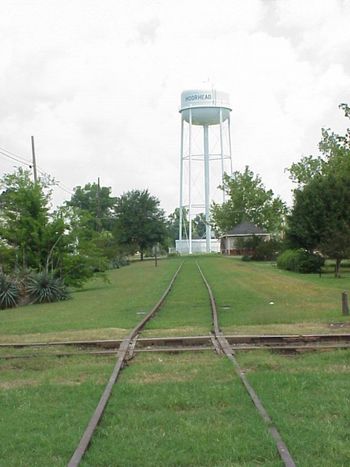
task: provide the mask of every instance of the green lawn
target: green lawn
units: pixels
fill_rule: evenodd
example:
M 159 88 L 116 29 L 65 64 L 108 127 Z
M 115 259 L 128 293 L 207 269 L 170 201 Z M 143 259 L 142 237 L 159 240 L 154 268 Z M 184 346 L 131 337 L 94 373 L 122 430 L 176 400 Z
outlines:
M 320 278 L 317 274 L 303 275 L 279 270 L 270 263 L 246 263 L 238 259 L 218 257 L 202 257 L 198 261 L 212 288 L 216 299 L 220 316 L 220 323 L 224 331 L 228 333 L 291 332 L 329 332 L 333 330 L 329 323 L 342 323 L 345 328 L 337 327 L 333 328 L 345 332 L 350 322 L 349 317 L 341 316 L 341 292 L 350 289 L 350 277 L 345 277 L 338 279 L 328 275 Z
M 187 466 L 209 467 L 218 466 L 281 466 L 277 451 L 264 424 L 259 417 L 233 370 L 231 363 L 223 357 L 219 357 L 212 352 L 204 352 L 196 355 L 189 353 L 174 355 L 163 354 L 138 356 L 123 372 L 105 414 L 82 465 L 87 466 L 113 466 L 117 467 L 136 466 L 150 467 Z
M 350 432 L 349 428 L 350 408 L 349 383 L 350 375 L 350 354 L 347 350 L 306 354 L 290 357 L 264 352 L 257 352 L 241 353 L 238 358 L 247 375 L 272 418 L 277 425 L 298 466 L 313 467 L 346 466 L 350 465 Z
M 170 261 L 159 261 L 157 269 L 152 262 L 134 263 L 127 267 L 112 271 L 108 275 L 111 283 L 105 283 L 100 280 L 91 281 L 85 288 L 74 293 L 72 300 L 50 304 L 33 305 L 9 310 L 0 310 L 0 342 L 64 340 L 71 339 L 117 338 L 125 335 L 142 317 L 158 300 L 168 285 L 172 276 L 180 264 L 179 260 L 175 259 Z
M 82 433 L 102 393 L 115 361 L 114 357 L 92 357 L 85 356 L 65 358 L 41 358 L 0 361 L 0 440 L 0 467 L 65 466 L 74 451 Z
M 231 334 L 339 332 L 350 331 L 350 319 L 341 315 L 340 297 L 342 290 L 350 290 L 350 277 L 336 279 L 332 276 L 302 275 L 279 270 L 270 263 L 246 263 L 237 259 L 214 256 L 185 257 L 184 265 L 171 293 L 157 317 L 149 323 L 143 335 L 190 335 L 207 334 L 211 327 L 211 321 L 208 297 L 195 264 L 198 260 L 213 289 L 218 305 L 220 323 L 224 331 Z M 93 280 L 83 290 L 73 293 L 73 300 L 51 304 L 32 306 L 0 311 L 0 342 L 119 338 L 124 336 L 159 299 L 180 263 L 181 259 L 161 260 L 156 269 L 153 262 L 139 262 L 109 273 L 110 283 Z

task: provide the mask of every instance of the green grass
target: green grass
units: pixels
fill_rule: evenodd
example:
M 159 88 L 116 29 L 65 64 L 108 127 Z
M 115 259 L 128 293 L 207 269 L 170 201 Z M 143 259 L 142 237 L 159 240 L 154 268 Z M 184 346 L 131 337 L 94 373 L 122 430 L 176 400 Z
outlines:
M 350 282 L 349 278 L 320 277 L 314 274 L 304 275 L 279 270 L 270 263 L 246 263 L 236 259 L 203 257 L 199 262 L 213 290 L 217 303 L 220 315 L 220 323 L 225 332 L 248 332 L 250 325 L 257 333 L 257 327 L 261 327 L 261 332 L 278 332 L 286 325 L 294 325 L 297 332 L 302 330 L 305 325 L 310 331 L 313 327 L 330 331 L 328 323 L 337 322 L 349 323 L 349 317 L 341 316 L 341 292 L 350 288 Z M 293 332 L 293 326 L 288 326 L 289 332 Z
M 0 361 L 1 378 L 0 383 L 0 467 L 39 466 L 65 466 L 73 452 L 88 421 L 101 395 L 112 368 L 115 359 L 111 357 L 99 358 L 91 357 L 49 358 L 41 358 Z
M 281 466 L 277 452 L 263 422 L 262 422 L 234 373 L 230 362 L 211 353 L 194 354 L 189 353 L 174 355 L 163 354 L 138 356 L 131 366 L 124 370 L 90 448 L 82 464 L 84 466 L 109 466 L 122 467 L 141 466 L 145 467 L 184 466 L 216 467 L 233 466 Z
M 147 336 L 151 335 L 158 336 L 160 330 L 167 335 L 179 335 L 208 334 L 211 328 L 211 318 L 208 300 L 208 295 L 194 260 L 187 259 L 184 263 L 176 281 L 160 312 L 147 324 L 143 335 Z
M 0 342 L 19 341 L 46 341 L 51 340 L 104 338 L 121 337 L 143 317 L 142 313 L 149 310 L 158 300 L 167 286 L 172 276 L 180 263 L 178 259 L 170 261 L 159 261 L 157 269 L 152 262 L 135 263 L 127 267 L 112 271 L 108 275 L 111 283 L 106 283 L 96 280 L 89 283 L 87 287 L 74 293 L 72 300 L 48 304 L 35 305 L 0 311 Z
M 350 318 L 341 316 L 340 303 L 341 291 L 350 289 L 350 281 L 348 277 L 337 279 L 331 276 L 304 275 L 278 270 L 269 263 L 246 263 L 236 259 L 213 256 L 204 256 L 196 258 L 185 257 L 185 263 L 171 293 L 157 317 L 149 323 L 143 335 L 184 335 L 207 334 L 211 327 L 211 320 L 208 296 L 194 262 L 198 260 L 213 289 L 217 301 L 221 326 L 226 333 L 254 334 L 259 333 L 287 333 L 346 332 L 350 327 Z M 50 304 L 29 306 L 0 312 L 0 342 L 105 339 L 123 337 L 157 301 L 167 286 L 181 259 L 161 260 L 157 269 L 151 261 L 134 263 L 130 266 L 109 273 L 110 284 L 94 280 L 84 289 L 73 294 L 73 300 Z
M 334 351 L 330 352 L 306 354 L 293 357 L 289 357 L 263 352 L 253 352 L 240 354 L 238 359 L 266 408 L 279 428 L 283 438 L 287 444 L 298 466 L 303 467 L 309 467 L 348 466 L 350 461 L 350 433 L 349 426 L 350 408 L 349 388 L 350 366 L 350 353 L 346 351 Z

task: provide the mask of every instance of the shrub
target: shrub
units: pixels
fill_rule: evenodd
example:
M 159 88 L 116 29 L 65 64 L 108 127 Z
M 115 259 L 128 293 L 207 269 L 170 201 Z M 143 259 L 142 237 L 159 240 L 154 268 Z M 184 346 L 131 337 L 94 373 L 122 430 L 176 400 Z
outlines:
M 244 255 L 242 258 L 243 261 L 251 260 L 256 261 L 274 261 L 277 257 L 282 248 L 282 242 L 276 239 L 272 239 L 266 240 L 262 238 L 257 236 L 252 237 L 247 239 L 238 239 L 236 246 L 241 250 Z
M 282 243 L 278 240 L 274 239 L 271 239 L 267 241 L 261 241 L 256 247 L 252 259 L 255 261 L 275 261 L 282 247 Z
M 128 257 L 124 256 L 120 256 L 113 258 L 110 262 L 110 266 L 109 264 L 110 269 L 118 269 L 125 266 L 130 265 L 130 261 L 129 261 Z
M 289 249 L 280 254 L 277 259 L 277 266 L 278 268 L 292 271 L 302 273 L 306 273 L 319 272 L 324 263 L 325 259 L 318 254 L 310 253 L 305 250 L 301 249 Z
M 0 308 L 3 309 L 15 307 L 18 303 L 20 296 L 20 290 L 16 282 L 8 277 L 1 273 L 0 276 Z
M 167 254 L 168 258 L 175 258 L 180 256 L 180 253 L 176 251 L 174 252 L 172 252 Z
M 55 274 L 60 276 L 63 280 L 65 285 L 69 287 L 75 287 L 79 288 L 83 286 L 84 283 L 94 276 L 94 273 L 104 271 L 108 268 L 107 260 L 103 257 L 100 258 L 78 254 L 67 255 L 63 265 L 57 270 Z M 103 278 L 103 274 L 101 274 Z
M 31 303 L 44 303 L 65 300 L 69 298 L 69 293 L 67 288 L 61 279 L 53 277 L 53 276 L 45 272 L 41 272 L 33 275 L 28 278 L 28 281 L 26 286 L 26 290 L 31 300 Z

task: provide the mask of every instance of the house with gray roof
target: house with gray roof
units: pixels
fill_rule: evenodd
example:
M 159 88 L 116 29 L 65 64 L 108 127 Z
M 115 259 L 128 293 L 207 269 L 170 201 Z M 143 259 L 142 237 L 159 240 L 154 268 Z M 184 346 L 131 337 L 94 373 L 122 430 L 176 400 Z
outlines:
M 259 237 L 265 240 L 270 240 L 270 234 L 266 232 L 263 228 L 259 227 L 252 223 L 246 221 L 237 225 L 231 230 L 220 237 L 220 249 L 222 254 L 233 256 L 250 255 L 253 253 L 250 249 L 242 247 L 242 240 L 246 240 L 255 237 Z

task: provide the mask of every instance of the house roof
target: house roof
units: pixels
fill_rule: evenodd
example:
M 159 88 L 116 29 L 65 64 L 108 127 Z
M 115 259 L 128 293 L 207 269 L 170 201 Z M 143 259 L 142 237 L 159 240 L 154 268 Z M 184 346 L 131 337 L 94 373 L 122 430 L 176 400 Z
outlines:
M 250 222 L 241 222 L 243 223 L 237 225 L 231 230 L 224 234 L 223 237 L 227 236 L 231 236 L 252 235 L 268 235 L 268 233 L 263 229 Z

